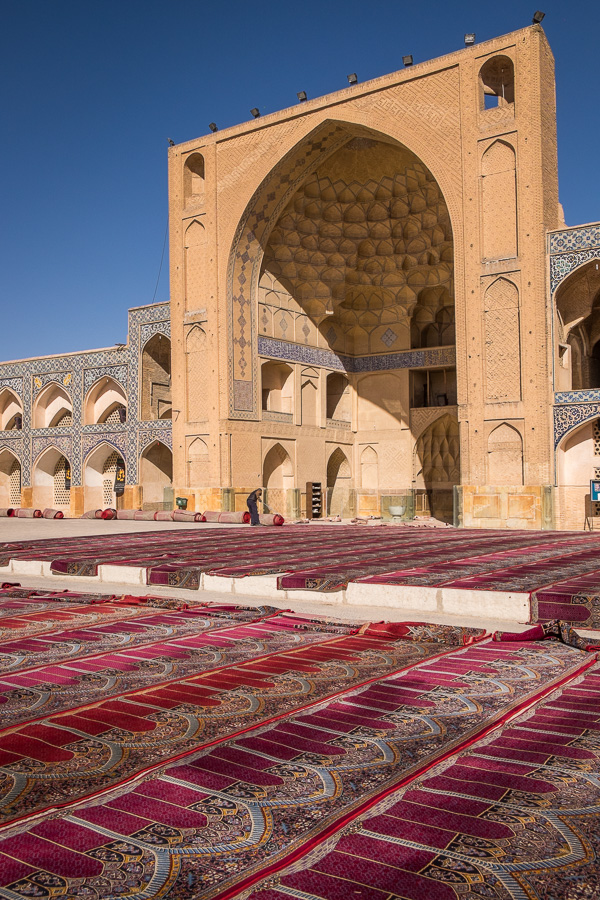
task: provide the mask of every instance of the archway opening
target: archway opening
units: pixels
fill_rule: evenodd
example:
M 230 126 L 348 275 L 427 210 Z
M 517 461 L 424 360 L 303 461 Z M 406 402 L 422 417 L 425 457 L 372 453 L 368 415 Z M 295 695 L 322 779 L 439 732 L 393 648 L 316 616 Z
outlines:
M 142 351 L 141 382 L 141 419 L 145 421 L 172 418 L 171 373 L 171 342 L 165 335 L 158 333 L 148 340 Z
M 293 411 L 293 370 L 287 364 L 269 361 L 263 364 L 261 369 L 262 377 L 262 410 L 267 412 L 285 413 L 291 415 Z
M 4 449 L 0 451 L 0 507 L 7 508 L 19 508 L 21 504 L 21 464 L 15 455 L 9 449 Z
M 33 428 L 65 427 L 72 425 L 73 406 L 71 398 L 64 387 L 52 382 L 45 387 L 36 398 L 33 409 Z
M 3 388 L 0 392 L 0 430 L 11 430 L 15 429 L 20 430 L 22 427 L 23 409 L 21 400 L 15 392 L 8 388 Z
M 86 510 L 102 508 L 115 508 L 119 509 L 123 507 L 123 495 L 119 488 L 125 484 L 125 463 L 120 451 L 111 445 L 103 442 L 91 452 L 84 463 L 84 503 Z
M 33 504 L 36 509 L 53 508 L 64 511 L 70 508 L 71 471 L 70 462 L 59 449 L 52 447 L 44 452 L 35 463 L 33 473 Z
M 173 460 L 171 450 L 159 441 L 155 441 L 145 449 L 141 456 L 140 463 L 140 469 L 141 483 L 143 487 L 143 509 L 163 509 L 166 503 L 165 492 L 172 486 L 173 470 Z
M 343 518 L 349 516 L 351 512 L 351 473 L 350 464 L 346 455 L 342 449 L 338 447 L 331 453 L 327 465 L 327 515 L 339 515 Z
M 127 400 L 124 388 L 116 381 L 109 377 L 102 377 L 89 390 L 84 403 L 84 425 L 105 423 L 112 424 L 124 424 L 126 420 Z
M 420 507 L 417 499 L 417 510 L 429 513 L 436 518 L 449 523 L 453 521 L 453 487 L 460 483 L 460 453 L 458 421 L 451 415 L 446 414 L 434 420 L 420 435 L 416 444 L 416 464 L 415 481 L 416 487 L 426 505 Z
M 326 383 L 326 419 L 346 423 L 351 423 L 351 390 L 349 381 L 347 377 L 340 373 L 331 373 L 327 376 Z
M 555 332 L 556 336 L 555 365 L 555 388 L 561 391 L 600 388 L 600 269 L 599 260 L 592 260 L 568 276 L 558 288 L 555 297 Z
M 285 512 L 288 507 L 288 491 L 294 488 L 294 474 L 292 461 L 289 454 L 279 442 L 266 453 L 263 464 L 263 476 L 262 480 L 264 491 L 264 505 L 265 511 L 276 512 Z

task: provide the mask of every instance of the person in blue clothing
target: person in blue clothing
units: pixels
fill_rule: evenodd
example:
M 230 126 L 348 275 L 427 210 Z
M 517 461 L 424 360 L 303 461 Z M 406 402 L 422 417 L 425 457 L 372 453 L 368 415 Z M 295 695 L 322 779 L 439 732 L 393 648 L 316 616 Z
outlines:
M 247 498 L 247 504 L 251 517 L 251 525 L 253 526 L 262 524 L 260 522 L 257 503 L 261 502 L 262 488 L 257 488 Z

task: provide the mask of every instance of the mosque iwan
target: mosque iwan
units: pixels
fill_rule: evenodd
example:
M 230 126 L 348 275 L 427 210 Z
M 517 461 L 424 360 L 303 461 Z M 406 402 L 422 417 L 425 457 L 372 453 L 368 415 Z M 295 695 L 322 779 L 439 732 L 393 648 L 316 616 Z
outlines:
M 600 476 L 600 223 L 565 227 L 558 192 L 554 60 L 540 24 L 523 29 L 169 148 L 170 301 L 129 310 L 128 342 L 112 348 L 0 363 L 0 507 L 57 508 L 74 517 L 99 506 L 172 510 L 178 497 L 187 499 L 187 510 L 242 510 L 249 492 L 262 485 L 268 508 L 290 519 L 310 515 L 316 491 L 323 515 L 405 517 L 429 514 L 458 526 L 581 530 L 587 516 L 600 515 L 590 484 Z M 115 474 L 124 472 L 125 490 L 115 496 Z

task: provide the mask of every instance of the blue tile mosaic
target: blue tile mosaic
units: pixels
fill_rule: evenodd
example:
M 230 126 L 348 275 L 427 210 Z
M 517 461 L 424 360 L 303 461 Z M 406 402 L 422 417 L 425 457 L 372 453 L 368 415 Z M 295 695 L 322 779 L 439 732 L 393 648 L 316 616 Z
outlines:
M 567 433 L 588 420 L 597 418 L 600 414 L 600 403 L 594 402 L 595 403 L 576 404 L 560 406 L 554 406 L 554 446 L 556 448 L 562 439 Z
M 259 355 L 287 361 L 319 366 L 349 373 L 373 372 L 401 368 L 415 368 L 435 366 L 452 366 L 456 364 L 456 354 L 455 347 L 446 347 L 429 349 L 409 350 L 392 353 L 360 357 L 349 357 L 331 351 L 259 336 L 258 341 L 258 349 Z
M 170 338 L 170 307 L 167 302 L 131 309 L 128 313 L 128 343 L 123 345 L 78 353 L 0 363 L 0 390 L 7 386 L 19 396 L 23 405 L 23 426 L 21 430 L 0 432 L 0 449 L 10 449 L 21 462 L 23 486 L 31 485 L 33 463 L 45 449 L 54 447 L 64 453 L 71 465 L 72 485 L 82 485 L 83 465 L 87 455 L 103 441 L 118 449 L 126 462 L 126 484 L 138 484 L 139 456 L 152 440 L 159 440 L 172 449 L 171 420 L 144 422 L 138 421 L 141 353 L 146 342 L 157 332 Z M 127 392 L 127 420 L 125 424 L 83 425 L 83 401 L 89 389 L 100 377 L 113 377 Z M 73 425 L 61 428 L 32 429 L 32 411 L 36 396 L 52 380 L 66 389 L 73 402 Z
M 551 254 L 558 253 L 562 253 L 577 250 L 595 248 L 600 248 L 600 223 L 591 225 L 567 229 L 549 234 L 548 249 Z

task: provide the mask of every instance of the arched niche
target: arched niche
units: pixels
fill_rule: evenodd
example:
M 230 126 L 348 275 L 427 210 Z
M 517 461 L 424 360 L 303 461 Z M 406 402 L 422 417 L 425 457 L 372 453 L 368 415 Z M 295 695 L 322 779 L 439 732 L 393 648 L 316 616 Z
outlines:
M 21 398 L 10 388 L 5 387 L 0 390 L 0 430 L 11 430 L 15 429 L 19 430 L 22 428 L 23 410 Z
M 516 153 L 512 145 L 502 140 L 496 140 L 484 151 L 481 162 L 481 187 L 483 250 L 483 259 L 500 259 L 516 257 L 518 252 L 517 225 Z
M 327 419 L 350 423 L 351 421 L 351 390 L 349 381 L 347 377 L 341 373 L 334 372 L 327 375 L 326 384 L 326 415 Z
M 498 107 L 505 108 L 511 107 L 515 100 L 515 88 L 514 63 L 508 56 L 499 55 L 489 59 L 484 63 L 479 72 L 479 87 L 480 109 L 484 110 Z
M 6 448 L 0 451 L 0 507 L 5 508 L 18 508 L 21 504 L 21 477 L 22 475 L 20 462 L 16 455 Z
M 141 359 L 141 383 L 140 387 L 141 397 L 141 419 L 145 421 L 172 418 L 171 373 L 171 341 L 165 334 L 157 333 L 147 341 L 142 350 Z
M 451 346 L 455 344 L 455 317 L 454 298 L 446 287 L 423 288 L 419 293 L 418 298 L 412 312 L 410 333 L 412 348 L 421 348 Z
M 294 487 L 294 477 L 292 461 L 289 454 L 280 443 L 277 443 L 266 453 L 263 464 L 263 487 L 268 490 L 279 489 L 288 489 Z
M 452 415 L 444 415 L 434 420 L 421 434 L 416 443 L 415 451 L 416 461 L 415 482 L 417 490 L 425 490 L 430 512 L 433 516 L 443 521 L 452 521 L 453 513 L 453 487 L 460 483 L 460 450 L 458 421 Z
M 327 462 L 327 514 L 344 516 L 348 515 L 350 507 L 351 473 L 350 463 L 347 456 L 341 448 L 337 447 L 331 454 Z
M 210 473 L 209 466 L 210 462 L 208 445 L 204 439 L 200 437 L 195 437 L 188 446 L 187 455 L 187 483 L 189 487 L 194 487 L 198 488 L 208 486 L 210 482 Z
M 592 260 L 577 269 L 562 282 L 555 294 L 555 358 L 556 390 L 600 389 L 600 257 L 596 260 Z
M 360 457 L 361 481 L 361 487 L 365 490 L 377 490 L 379 483 L 379 467 L 378 454 L 374 447 L 369 445 L 362 450 Z
M 126 422 L 127 400 L 125 390 L 117 381 L 110 377 L 102 377 L 90 388 L 84 401 L 83 419 L 85 425 L 105 423 L 116 424 L 122 424 Z
M 72 425 L 73 407 L 71 398 L 65 388 L 55 382 L 51 382 L 38 394 L 33 407 L 33 428 L 65 427 Z
M 89 453 L 84 462 L 83 474 L 84 490 L 84 503 L 86 510 L 102 508 L 120 508 L 122 504 L 122 494 L 115 493 L 115 481 L 118 468 L 122 471 L 126 468 L 125 460 L 121 451 L 113 445 L 103 441 Z
M 184 164 L 183 175 L 184 193 L 186 204 L 198 202 L 204 193 L 205 189 L 205 163 L 203 155 L 198 152 L 193 152 L 186 160 Z
M 272 361 L 263 362 L 261 369 L 262 407 L 263 411 L 293 414 L 293 391 L 294 385 L 293 370 L 288 364 Z
M 187 312 L 196 311 L 206 306 L 206 278 L 207 234 L 203 222 L 195 219 L 186 229 L 184 237 L 185 281 L 185 307 Z
M 504 278 L 499 278 L 487 288 L 484 297 L 485 367 L 486 387 L 486 399 L 493 401 L 515 401 L 521 399 L 521 350 L 519 294 L 516 285 Z
M 70 489 L 71 473 L 69 460 L 60 449 L 50 447 L 43 452 L 34 463 L 32 480 L 33 486 L 33 506 L 40 509 L 53 508 L 65 511 L 70 508 Z
M 258 333 L 281 338 L 276 329 L 285 327 L 286 336 L 293 324 L 293 340 L 355 356 L 410 348 L 408 318 L 419 292 L 426 285 L 444 285 L 453 293 L 454 242 L 449 212 L 440 186 L 421 158 L 396 140 L 361 126 L 326 122 L 297 145 L 277 164 L 255 193 L 240 222 L 230 261 L 228 296 L 232 346 L 232 413 L 253 410 L 253 361 L 250 351 L 254 318 L 247 315 L 259 294 Z
M 523 485 L 523 443 L 521 434 L 512 426 L 506 423 L 502 423 L 491 432 L 488 438 L 488 473 L 487 482 L 491 485 Z
M 302 369 L 301 376 L 301 421 L 302 425 L 310 425 L 315 426 L 320 424 L 318 380 L 318 372 L 314 369 L 310 368 Z
M 195 324 L 187 332 L 185 341 L 186 363 L 186 396 L 187 422 L 205 422 L 208 418 L 208 401 L 206 388 L 207 338 L 206 332 L 199 324 Z
M 171 487 L 173 475 L 173 458 L 171 450 L 166 445 L 159 441 L 153 441 L 142 453 L 140 459 L 140 476 L 143 489 L 143 501 L 145 509 L 162 509 L 165 499 L 165 490 Z
M 357 427 L 359 431 L 398 430 L 405 416 L 401 400 L 401 382 L 397 375 L 389 372 L 382 372 L 364 376 L 357 381 L 358 404 L 358 414 Z

